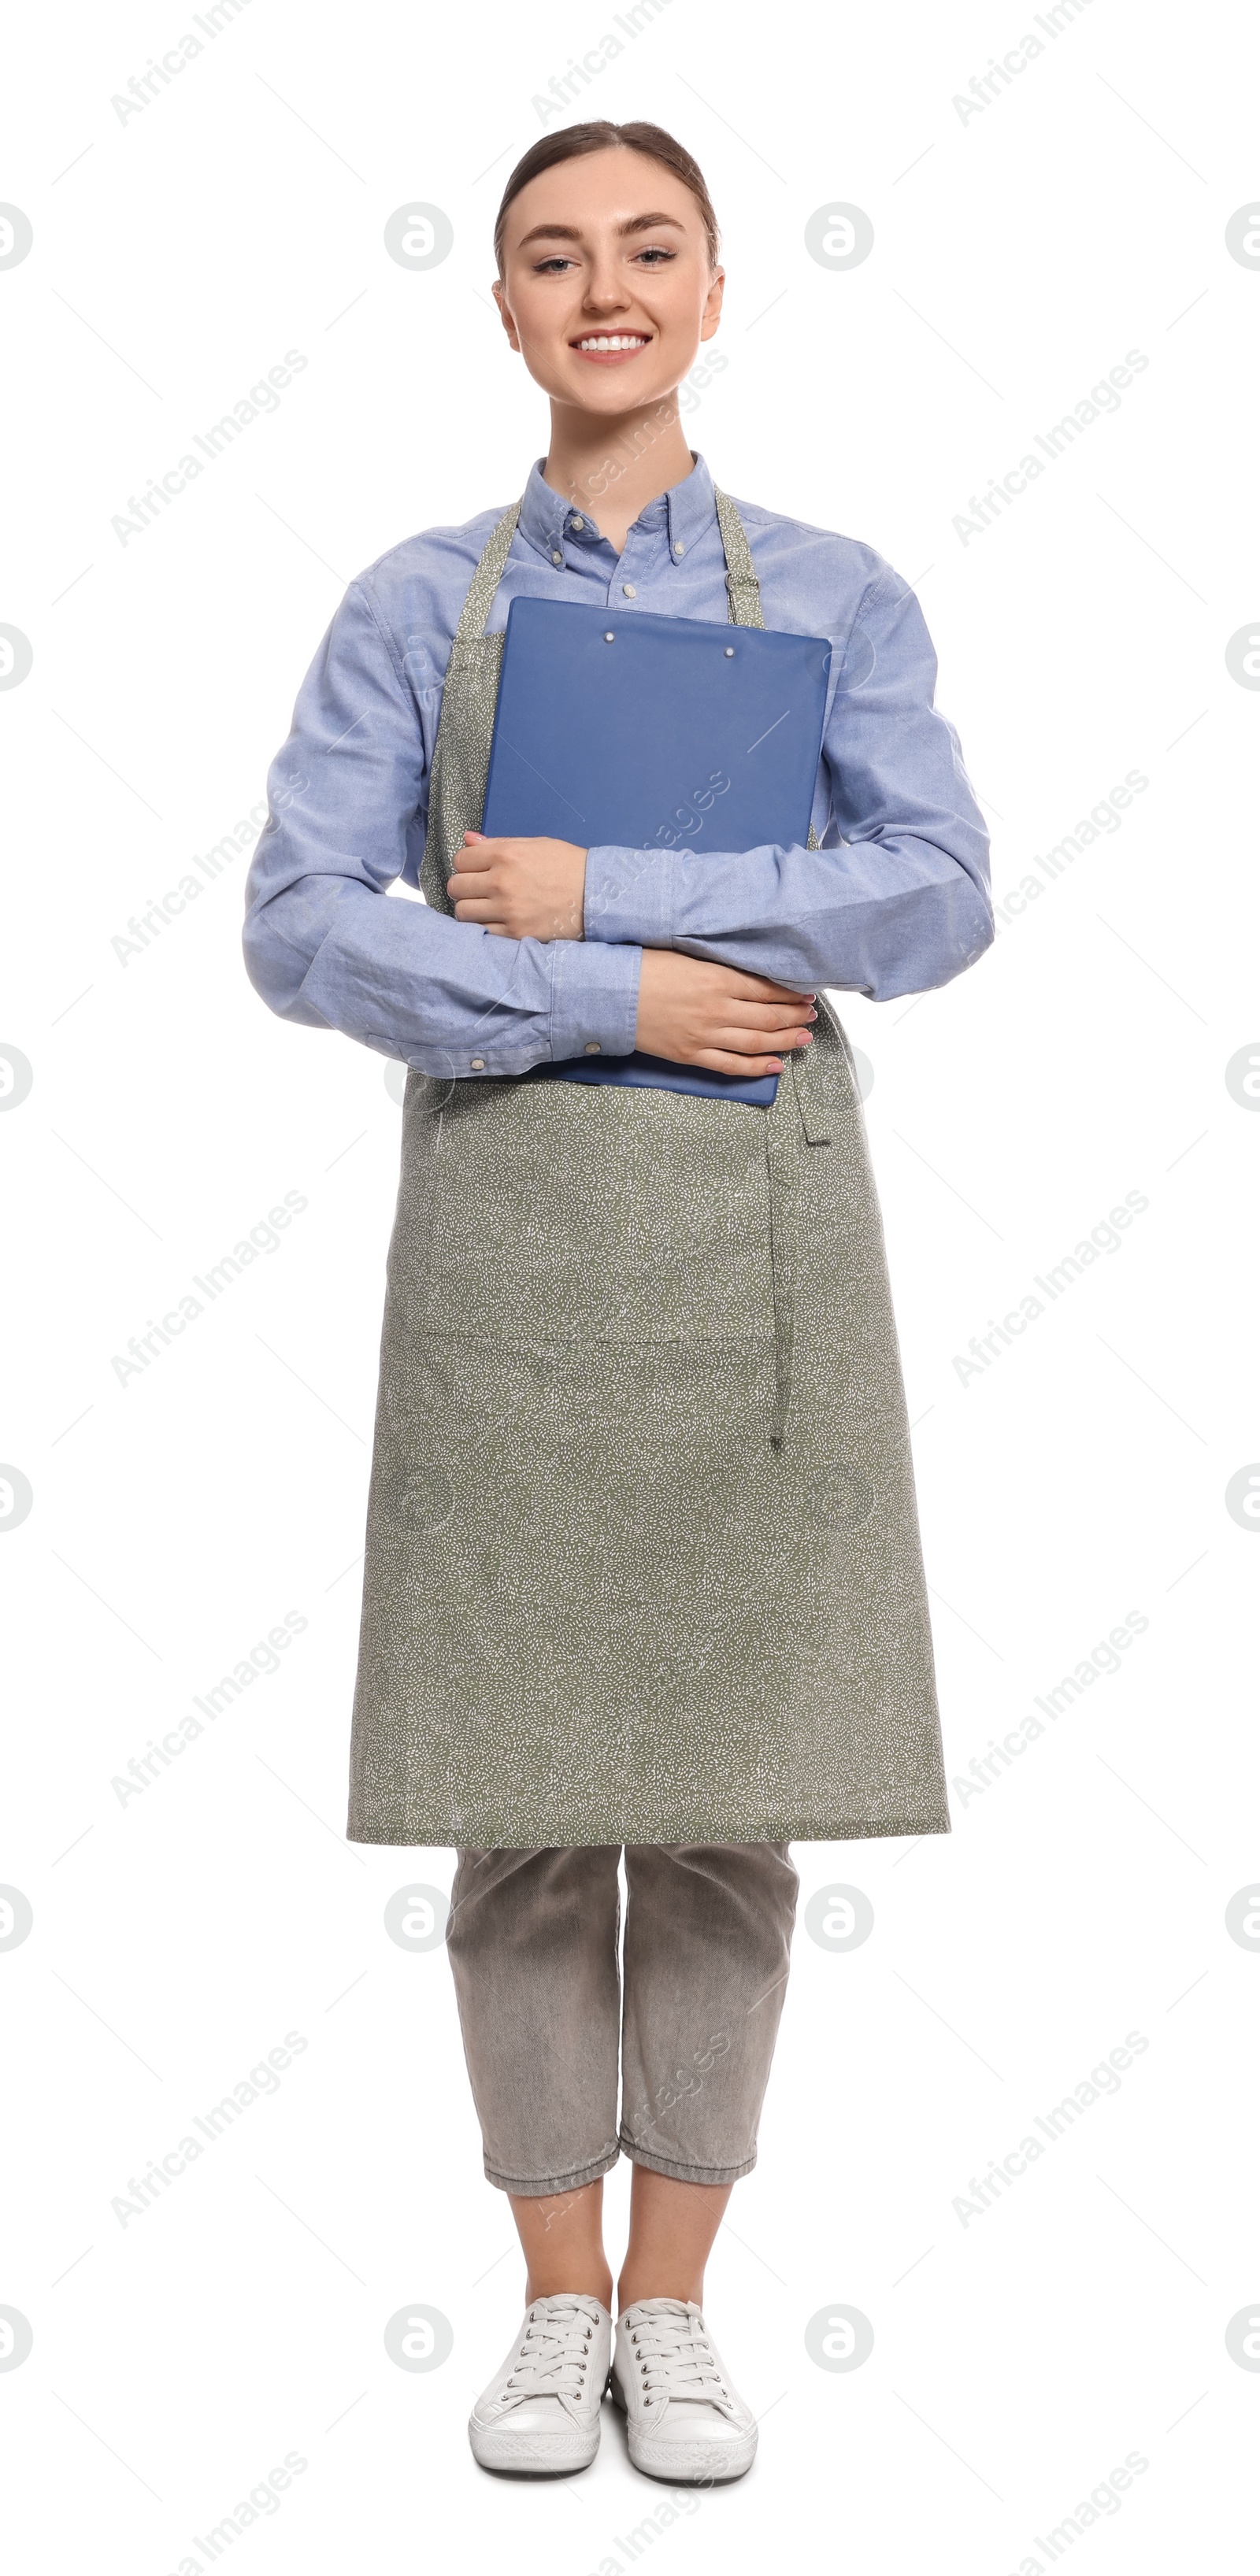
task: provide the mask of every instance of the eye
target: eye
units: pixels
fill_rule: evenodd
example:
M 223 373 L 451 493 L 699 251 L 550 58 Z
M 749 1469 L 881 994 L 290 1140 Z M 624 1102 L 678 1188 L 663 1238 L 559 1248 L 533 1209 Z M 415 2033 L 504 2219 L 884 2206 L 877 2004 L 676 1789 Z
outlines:
M 677 256 L 673 250 L 660 246 L 650 246 L 635 256 L 639 259 L 655 264 L 671 261 Z
M 535 274 L 556 274 L 574 264 L 562 255 L 556 254 L 535 264 Z

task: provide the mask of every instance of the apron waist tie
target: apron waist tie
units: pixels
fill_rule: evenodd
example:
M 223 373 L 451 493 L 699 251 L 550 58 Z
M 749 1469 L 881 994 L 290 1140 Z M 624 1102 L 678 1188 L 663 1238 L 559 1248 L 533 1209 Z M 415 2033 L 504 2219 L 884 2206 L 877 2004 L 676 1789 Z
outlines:
M 792 1151 L 785 1122 L 777 1122 L 772 1108 L 767 1121 L 767 1154 L 769 1181 L 769 1218 L 771 1273 L 775 1339 L 775 1397 L 770 1428 L 771 1446 L 783 1448 L 792 1398 L 794 1327 L 793 1271 L 791 1228 Z
M 771 1444 L 780 1449 L 785 1443 L 793 1393 L 795 1328 L 794 1287 L 794 1226 L 793 1193 L 802 1152 L 832 1145 L 832 1116 L 811 1088 L 810 1070 L 795 1051 L 789 1054 L 777 1101 L 767 1119 L 767 1152 L 769 1179 L 771 1268 L 776 1351 L 776 1391 L 770 1431 Z

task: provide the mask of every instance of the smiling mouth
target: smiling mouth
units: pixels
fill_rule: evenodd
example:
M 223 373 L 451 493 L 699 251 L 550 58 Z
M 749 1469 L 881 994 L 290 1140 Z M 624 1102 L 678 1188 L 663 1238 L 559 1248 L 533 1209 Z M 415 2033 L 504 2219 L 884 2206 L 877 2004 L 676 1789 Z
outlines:
M 623 332 L 613 333 L 589 334 L 570 344 L 578 354 L 596 357 L 632 355 L 650 344 L 650 335 Z

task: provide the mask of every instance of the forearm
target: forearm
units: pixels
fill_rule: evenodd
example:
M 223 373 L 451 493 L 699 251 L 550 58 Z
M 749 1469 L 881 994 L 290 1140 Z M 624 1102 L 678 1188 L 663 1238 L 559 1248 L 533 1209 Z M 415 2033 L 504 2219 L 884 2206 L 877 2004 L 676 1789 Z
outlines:
M 269 817 L 252 859 L 246 892 L 245 961 L 256 990 L 279 1015 L 304 1025 L 334 1029 L 437 1078 L 513 1075 L 594 1047 L 624 1053 L 633 1047 L 640 955 L 637 946 L 605 947 L 527 937 L 501 938 L 389 889 L 414 870 L 425 833 L 428 773 L 420 711 L 364 581 L 351 586 L 302 685 L 290 735 L 269 773 Z
M 935 708 L 936 658 L 916 599 L 890 567 L 880 566 L 867 586 L 845 645 L 824 734 L 822 765 L 830 812 L 821 848 L 767 844 L 733 855 L 674 846 L 651 850 L 596 846 L 588 852 L 585 898 L 586 939 L 670 947 L 807 991 L 820 986 L 854 990 L 879 1001 L 944 985 L 974 962 L 993 941 L 986 829 L 951 723 Z
M 824 850 L 771 846 L 736 854 L 597 847 L 588 852 L 585 909 L 586 940 L 621 941 L 681 950 L 806 991 L 825 986 L 857 990 L 878 1001 L 943 985 L 976 960 L 993 939 L 993 921 L 981 840 L 969 864 L 924 840 L 906 836 L 894 843 L 867 840 Z
M 542 1062 L 579 1055 L 589 1048 L 621 1054 L 633 1049 L 640 960 L 638 946 L 499 938 L 404 897 L 390 898 L 352 876 L 304 874 L 270 891 L 261 849 L 244 936 L 246 967 L 256 989 L 279 1015 L 304 1025 L 331 1028 L 437 1077 L 517 1075 Z

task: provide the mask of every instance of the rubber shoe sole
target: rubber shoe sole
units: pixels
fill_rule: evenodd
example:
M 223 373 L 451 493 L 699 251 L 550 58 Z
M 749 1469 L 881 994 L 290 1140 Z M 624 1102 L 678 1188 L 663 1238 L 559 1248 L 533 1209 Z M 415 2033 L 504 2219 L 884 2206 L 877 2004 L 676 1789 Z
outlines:
M 542 2478 L 577 2474 L 591 2465 L 597 2456 L 599 2444 L 599 2423 L 588 2433 L 574 2427 L 570 2435 L 522 2434 L 510 2435 L 506 2430 L 478 2424 L 474 2419 L 468 2425 L 470 2447 L 479 2466 L 493 2473 Z

